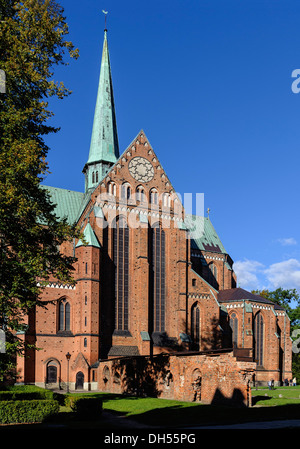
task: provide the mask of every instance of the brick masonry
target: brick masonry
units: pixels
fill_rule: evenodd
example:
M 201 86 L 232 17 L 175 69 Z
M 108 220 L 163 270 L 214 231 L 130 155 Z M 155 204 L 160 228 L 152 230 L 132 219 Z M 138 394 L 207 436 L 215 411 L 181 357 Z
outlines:
M 245 312 L 245 303 L 230 300 L 221 304 L 218 300 L 219 291 L 235 288 L 236 280 L 229 255 L 213 249 L 191 251 L 190 241 L 187 237 L 187 231 L 182 225 L 184 211 L 165 172 L 145 135 L 141 132 L 94 190 L 78 221 L 78 225 L 84 229 L 89 222 L 100 245 L 76 246 L 69 242 L 62 245 L 61 251 L 71 256 L 75 250 L 74 276 L 77 282 L 75 287 L 59 285 L 55 279 L 51 279 L 41 295 L 46 307 L 37 309 L 28 319 L 30 327 L 27 333 L 20 337 L 35 343 L 40 350 L 18 360 L 19 381 L 44 385 L 48 383 L 49 372 L 56 373 L 56 384 L 65 387 L 68 379 L 72 387 L 81 386 L 82 378 L 84 388 L 101 388 L 103 360 L 118 356 L 153 356 L 163 353 L 172 354 L 177 351 L 180 355 L 169 355 L 169 362 L 173 381 L 156 387 L 161 390 L 160 396 L 192 400 L 191 378 L 198 368 L 202 376 L 201 399 L 211 403 L 220 391 L 220 397 L 233 398 L 235 389 L 241 392 L 242 402 L 247 402 L 249 373 L 253 371 L 253 364 L 247 365 L 237 361 L 230 353 L 216 355 L 182 355 L 183 351 L 195 350 L 202 351 L 232 348 L 231 331 L 229 324 L 231 314 L 234 310 L 238 317 L 238 347 L 254 350 L 253 321 L 258 310 L 264 315 L 264 364 L 256 369 L 255 379 L 265 383 L 271 377 L 280 383 L 284 377 L 291 377 L 291 342 L 289 338 L 289 321 L 284 312 L 275 310 L 273 306 L 261 308 L 260 304 L 253 300 L 251 312 Z M 113 248 L 113 225 L 115 217 L 121 215 L 126 217 L 129 224 L 129 292 L 128 331 L 115 331 L 115 294 Z M 165 330 L 153 338 L 153 299 L 151 295 L 151 254 L 149 230 L 154 223 L 160 223 L 165 233 Z M 138 200 L 133 194 L 140 185 L 130 174 L 128 167 L 130 161 L 137 156 L 145 158 L 153 166 L 154 176 L 150 181 L 143 183 L 144 201 Z M 70 329 L 59 330 L 59 306 L 61 302 L 70 304 Z M 128 201 L 124 202 L 119 195 L 124 182 L 129 183 L 132 194 Z M 156 188 L 159 199 L 157 206 L 150 203 L 150 190 Z M 213 277 L 209 267 L 212 260 L 218 273 Z M 163 193 L 170 196 L 168 208 L 163 201 Z M 66 355 L 69 351 L 71 358 L 69 364 L 69 379 Z M 105 362 L 113 376 L 111 368 L 115 361 Z M 117 194 L 108 196 L 113 184 Z M 95 214 L 95 207 L 102 210 L 102 216 Z M 199 332 L 199 340 L 195 341 L 195 328 Z M 199 263 L 201 258 L 207 260 L 206 264 Z M 119 387 L 112 383 L 112 391 Z M 196 308 L 198 318 L 195 324 Z M 150 338 L 144 338 L 146 332 Z
M 211 404 L 231 404 L 247 406 L 251 405 L 251 394 L 250 381 L 256 366 L 254 362 L 238 362 L 231 352 L 210 353 L 193 355 L 185 354 L 168 355 L 164 354 L 150 358 L 145 357 L 133 358 L 126 358 L 104 361 L 100 363 L 97 371 L 98 375 L 98 386 L 100 390 L 116 393 L 135 394 L 141 396 L 148 395 L 168 399 L 173 399 L 185 401 L 193 401 Z

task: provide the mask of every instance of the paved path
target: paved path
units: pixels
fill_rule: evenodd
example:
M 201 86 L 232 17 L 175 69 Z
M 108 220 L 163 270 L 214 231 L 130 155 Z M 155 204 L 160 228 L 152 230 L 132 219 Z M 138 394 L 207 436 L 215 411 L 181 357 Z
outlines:
M 277 421 L 255 422 L 242 423 L 238 424 L 224 425 L 200 426 L 188 427 L 189 430 L 195 429 L 272 429 L 295 428 L 300 428 L 300 420 L 279 420 Z

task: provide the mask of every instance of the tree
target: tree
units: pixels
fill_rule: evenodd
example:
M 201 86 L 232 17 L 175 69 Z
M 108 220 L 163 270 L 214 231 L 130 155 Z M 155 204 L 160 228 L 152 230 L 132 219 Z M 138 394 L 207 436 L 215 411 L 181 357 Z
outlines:
M 25 348 L 21 341 L 15 337 L 16 332 L 24 329 L 24 318 L 34 307 L 44 305 L 40 300 L 41 292 L 51 275 L 63 282 L 74 283 L 72 271 L 74 259 L 59 253 L 59 246 L 64 241 L 69 241 L 80 235 L 75 225 L 70 225 L 64 220 L 58 221 L 54 212 L 55 206 L 51 203 L 49 194 L 41 184 L 48 172 L 47 155 L 49 149 L 44 141 L 44 136 L 59 130 L 46 122 L 54 115 L 48 108 L 48 99 L 53 96 L 62 99 L 71 93 L 64 85 L 53 80 L 53 67 L 59 65 L 66 65 L 65 58 L 66 54 L 72 58 L 78 58 L 78 51 L 65 37 L 68 33 L 68 28 L 62 7 L 53 0 L 0 0 L 0 69 L 5 72 L 6 82 L 6 93 L 0 93 L 0 299 L 0 328 L 5 328 L 7 345 L 5 357 L 0 357 L 0 377 L 11 365 L 11 355 L 17 351 L 24 352 Z
M 251 292 L 265 298 L 281 306 L 286 310 L 290 320 L 291 320 L 291 333 L 295 329 L 300 328 L 300 298 L 298 293 L 296 289 L 284 289 L 280 287 L 274 291 L 270 291 L 266 289 L 262 290 L 256 290 Z

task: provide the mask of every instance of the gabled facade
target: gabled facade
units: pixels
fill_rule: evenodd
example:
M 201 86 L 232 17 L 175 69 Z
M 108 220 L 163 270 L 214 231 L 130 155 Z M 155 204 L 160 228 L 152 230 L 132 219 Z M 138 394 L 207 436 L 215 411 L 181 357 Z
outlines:
M 106 31 L 105 32 L 101 68 L 89 156 L 83 170 L 85 177 L 85 191 L 81 193 L 47 186 L 59 218 L 66 217 L 70 223 L 76 222 L 83 231 L 85 239 L 62 245 L 61 251 L 76 258 L 74 275 L 77 282 L 75 286 L 60 285 L 54 278 L 43 292 L 42 300 L 47 301 L 47 307 L 38 309 L 29 318 L 29 330 L 21 337 L 35 342 L 39 350 L 29 358 L 18 359 L 19 381 L 46 386 L 63 386 L 69 381 L 72 388 L 97 388 L 101 379 L 105 379 L 101 364 L 103 360 L 124 357 L 151 356 L 162 353 L 184 353 L 194 351 L 222 350 L 234 346 L 249 349 L 254 348 L 254 343 L 245 331 L 236 341 L 232 336 L 232 310 L 236 281 L 232 260 L 226 251 L 209 218 L 186 215 L 183 206 L 145 133 L 142 129 L 120 156 L 119 152 L 113 92 Z M 284 321 L 285 337 L 290 332 L 287 318 L 280 318 L 274 305 L 264 312 L 264 327 L 268 321 L 276 334 Z M 262 367 L 277 373 L 277 381 L 281 381 L 280 360 L 279 353 L 290 351 L 288 339 L 281 339 L 275 359 Z M 264 339 L 266 362 L 272 339 Z M 68 379 L 66 353 L 71 353 Z M 256 297 L 250 301 L 252 310 L 260 300 Z M 290 372 L 291 364 L 287 356 L 285 372 Z M 238 309 L 239 321 L 245 309 Z M 250 330 L 253 322 L 246 322 Z M 247 300 L 243 305 L 249 307 Z M 227 291 L 229 296 L 222 295 Z

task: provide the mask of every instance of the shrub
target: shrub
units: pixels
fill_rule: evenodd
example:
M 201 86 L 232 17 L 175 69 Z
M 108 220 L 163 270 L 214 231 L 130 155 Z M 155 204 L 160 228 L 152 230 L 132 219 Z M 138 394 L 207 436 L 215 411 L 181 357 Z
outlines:
M 59 409 L 59 405 L 58 401 L 52 400 L 12 400 L 8 401 L 0 401 L 0 423 L 4 424 L 7 423 L 26 423 L 41 422 L 47 417 L 54 414 L 58 413 Z
M 0 401 L 17 400 L 28 400 L 49 399 L 54 399 L 54 395 L 52 391 L 48 390 L 43 390 L 45 391 L 34 391 L 30 392 L 22 391 L 0 391 Z
M 71 407 L 72 411 L 78 414 L 82 417 L 89 419 L 96 418 L 102 413 L 102 399 L 95 397 L 82 397 L 68 396 L 66 399 L 66 405 L 69 405 Z

